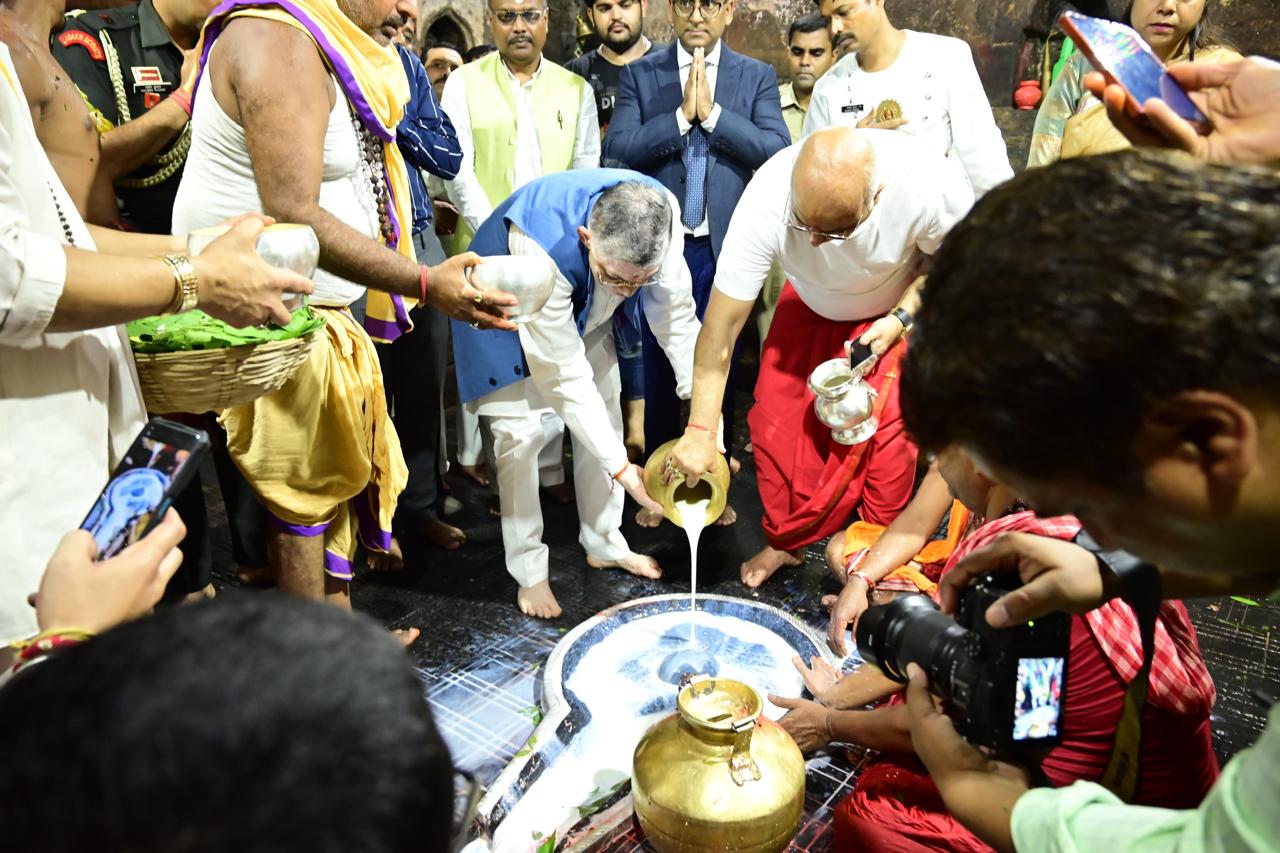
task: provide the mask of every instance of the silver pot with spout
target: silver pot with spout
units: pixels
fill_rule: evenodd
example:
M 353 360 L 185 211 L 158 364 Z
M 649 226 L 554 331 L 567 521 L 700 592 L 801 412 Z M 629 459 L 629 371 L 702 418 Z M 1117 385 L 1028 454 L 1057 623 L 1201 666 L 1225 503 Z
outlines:
M 517 324 L 527 323 L 537 318 L 553 292 L 558 269 L 550 259 L 527 256 L 498 255 L 485 257 L 482 263 L 469 269 L 469 281 L 476 289 L 484 291 L 500 290 L 515 296 L 518 300 L 517 305 L 507 309 L 507 320 Z
M 873 414 L 876 392 L 864 379 L 864 375 L 874 364 L 874 359 L 852 368 L 847 356 L 822 362 L 809 376 L 808 385 L 815 395 L 814 406 L 818 419 L 832 430 L 833 440 L 842 445 L 856 445 L 871 439 L 878 427 L 878 420 Z

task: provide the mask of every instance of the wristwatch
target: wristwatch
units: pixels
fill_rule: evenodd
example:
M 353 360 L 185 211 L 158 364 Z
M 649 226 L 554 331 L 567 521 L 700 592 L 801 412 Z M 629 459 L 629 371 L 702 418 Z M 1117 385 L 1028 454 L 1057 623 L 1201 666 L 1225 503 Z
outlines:
M 175 291 L 174 299 L 167 313 L 172 314 L 186 312 L 196 308 L 199 300 L 198 281 L 194 267 L 189 257 L 182 255 L 170 255 L 164 257 L 164 261 L 174 275 Z
M 910 329 L 912 324 L 912 318 L 910 313 L 900 307 L 895 307 L 890 313 L 891 316 L 899 320 L 903 327 L 903 330 L 906 331 Z

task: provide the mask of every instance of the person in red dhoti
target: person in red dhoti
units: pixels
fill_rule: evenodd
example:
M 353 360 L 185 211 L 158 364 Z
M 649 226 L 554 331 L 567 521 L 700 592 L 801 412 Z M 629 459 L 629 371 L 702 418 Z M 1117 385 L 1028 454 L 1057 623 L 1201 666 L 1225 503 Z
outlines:
M 855 511 L 866 522 L 887 525 L 910 499 L 917 452 L 901 426 L 896 383 L 905 342 L 899 341 L 917 305 L 923 258 L 937 250 L 947 232 L 973 206 L 974 194 L 960 165 L 903 132 L 833 127 L 819 132 L 767 160 L 748 184 L 731 220 L 696 349 L 693 394 L 686 431 L 666 461 L 693 482 L 710 468 L 716 451 L 715 434 L 732 347 L 776 259 L 787 275 L 763 352 L 749 423 L 768 545 L 740 568 L 744 584 L 757 587 L 781 566 L 802 563 L 801 548 L 842 528 Z M 878 394 L 874 410 L 880 426 L 872 439 L 854 446 L 839 445 L 815 414 L 806 378 L 818 364 L 844 354 L 851 340 L 867 344 L 880 359 L 867 379 Z
M 816 658 L 810 671 L 797 657 L 796 664 L 818 702 L 769 697 L 790 712 L 780 721 L 806 753 L 835 742 L 856 743 L 882 752 L 862 770 L 853 793 L 836 807 L 836 849 L 908 852 L 992 850 L 950 815 L 922 764 L 915 758 L 900 685 L 868 665 L 838 680 L 835 672 Z M 1191 808 L 1198 804 L 1219 775 L 1209 717 L 1216 694 L 1186 610 L 1180 602 L 1165 601 L 1158 612 L 1153 659 L 1146 702 L 1141 711 L 1140 766 L 1133 803 L 1170 808 Z M 1136 617 L 1127 603 L 1115 600 L 1082 616 L 1073 616 L 1065 684 L 1062 740 L 1043 757 L 1039 767 L 1049 785 L 1060 787 L 1079 779 L 1101 780 L 1113 750 L 1127 686 L 1142 665 L 1142 650 Z M 1013 491 L 984 477 L 964 451 L 952 446 L 939 455 L 937 471 L 956 499 L 979 521 L 945 561 L 944 575 L 965 557 L 1005 532 L 1016 531 L 1069 540 L 1081 529 L 1075 517 L 1040 518 L 1019 503 Z M 915 504 L 933 502 L 927 494 L 918 496 L 903 515 L 916 515 L 915 533 L 925 535 L 938 527 L 942 514 L 935 505 L 932 518 Z M 894 554 L 884 554 L 883 564 L 907 562 L 914 552 L 904 538 Z M 888 704 L 871 710 L 864 706 L 893 694 Z

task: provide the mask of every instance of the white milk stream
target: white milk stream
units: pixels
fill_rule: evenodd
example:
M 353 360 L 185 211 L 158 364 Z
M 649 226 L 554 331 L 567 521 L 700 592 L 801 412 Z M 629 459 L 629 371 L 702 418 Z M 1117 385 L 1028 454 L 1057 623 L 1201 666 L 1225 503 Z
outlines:
M 696 644 L 695 627 L 697 619 L 697 570 L 698 548 L 701 533 L 706 525 L 709 506 L 709 498 L 694 502 L 680 501 L 676 503 L 689 541 L 691 568 L 691 598 L 690 644 Z

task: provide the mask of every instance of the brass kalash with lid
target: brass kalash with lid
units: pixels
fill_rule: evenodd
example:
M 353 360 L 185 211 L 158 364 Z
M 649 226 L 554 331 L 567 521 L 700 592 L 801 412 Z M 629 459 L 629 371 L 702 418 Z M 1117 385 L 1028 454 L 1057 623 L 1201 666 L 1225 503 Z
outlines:
M 758 693 L 743 682 L 696 676 L 678 693 L 677 712 L 653 726 L 638 743 L 633 760 L 632 793 L 636 813 L 647 840 L 661 853 L 702 853 L 706 851 L 739 851 L 763 853 L 783 850 L 795 835 L 802 817 L 805 791 L 805 763 L 799 748 L 781 726 L 763 716 L 763 703 Z

